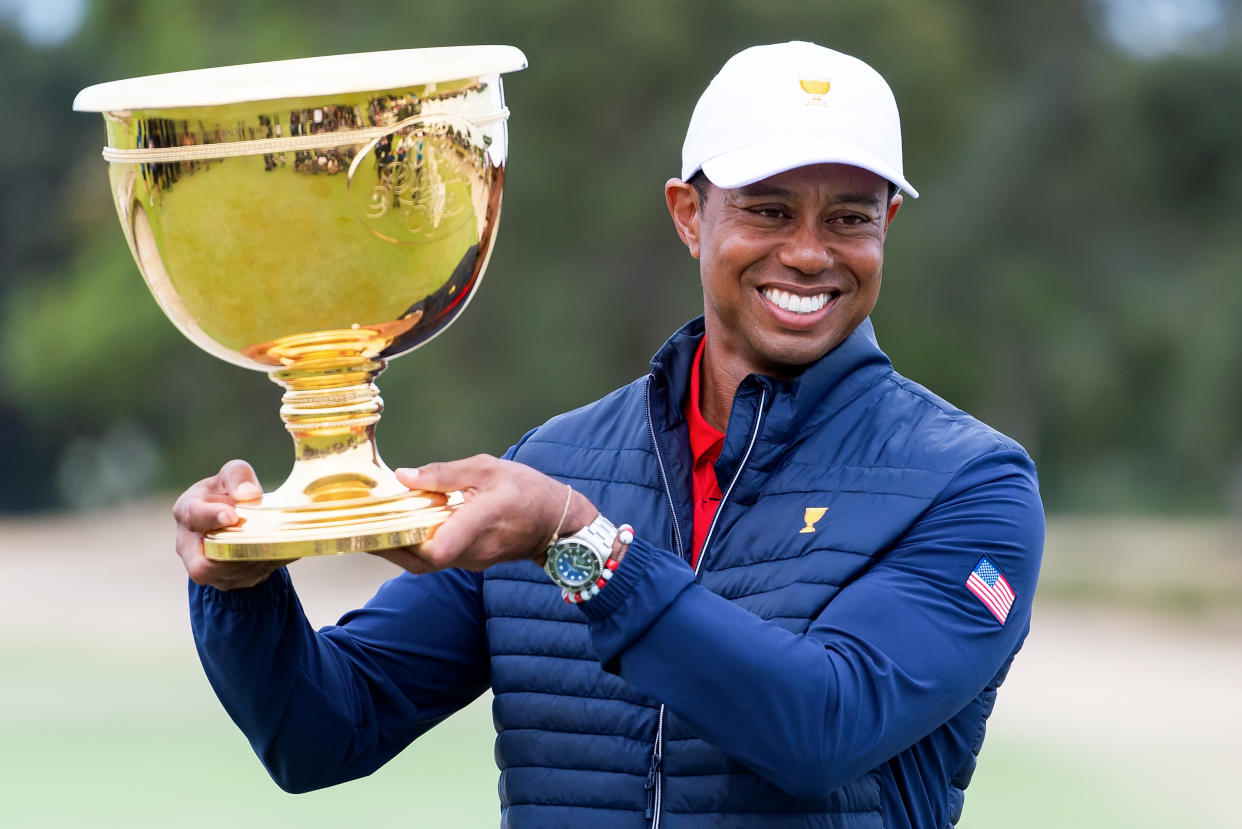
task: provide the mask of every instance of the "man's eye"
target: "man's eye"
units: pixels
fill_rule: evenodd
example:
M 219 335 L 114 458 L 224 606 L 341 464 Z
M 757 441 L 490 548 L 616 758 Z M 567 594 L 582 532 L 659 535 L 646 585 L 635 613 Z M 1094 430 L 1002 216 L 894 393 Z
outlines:
M 829 222 L 851 226 L 855 226 L 865 224 L 872 221 L 870 217 L 857 214 L 847 214 L 841 216 L 833 217 Z
M 786 214 L 782 208 L 774 207 L 758 207 L 750 209 L 752 213 L 761 217 L 774 219 L 784 217 Z

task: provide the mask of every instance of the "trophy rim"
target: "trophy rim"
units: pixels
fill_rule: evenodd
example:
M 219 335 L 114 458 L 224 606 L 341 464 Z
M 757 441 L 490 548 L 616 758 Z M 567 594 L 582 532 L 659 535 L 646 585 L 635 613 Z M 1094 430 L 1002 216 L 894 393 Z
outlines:
M 420 85 L 518 71 L 527 67 L 526 55 L 516 47 L 504 45 L 436 47 L 343 54 L 225 66 L 145 76 L 96 84 L 80 91 L 73 102 L 74 111 L 93 112 L 210 106 L 269 100 L 364 92 L 376 89 L 376 78 L 384 78 L 384 88 Z

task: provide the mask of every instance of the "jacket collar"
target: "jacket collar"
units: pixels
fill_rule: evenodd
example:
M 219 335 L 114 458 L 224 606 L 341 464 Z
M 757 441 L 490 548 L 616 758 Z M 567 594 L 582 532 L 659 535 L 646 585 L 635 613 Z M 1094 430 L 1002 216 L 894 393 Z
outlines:
M 764 398 L 765 420 L 762 437 L 765 442 L 785 443 L 804 430 L 814 428 L 891 372 L 891 363 L 878 345 L 871 320 L 867 319 L 836 348 L 811 365 L 799 376 L 789 381 L 753 374 L 745 378 L 736 392 L 727 430 L 726 444 L 735 442 L 735 431 L 749 432 L 757 399 Z M 687 393 L 694 354 L 705 330 L 703 318 L 699 316 L 674 333 L 652 359 L 651 366 L 656 385 L 653 397 L 653 416 L 662 420 L 666 427 L 677 427 L 684 419 L 681 410 Z

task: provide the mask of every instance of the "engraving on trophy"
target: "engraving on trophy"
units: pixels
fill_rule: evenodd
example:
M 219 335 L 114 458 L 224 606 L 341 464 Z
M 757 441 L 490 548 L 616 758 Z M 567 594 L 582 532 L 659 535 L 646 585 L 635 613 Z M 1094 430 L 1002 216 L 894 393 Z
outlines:
M 452 159 L 451 143 L 445 138 L 452 130 L 437 124 L 430 129 L 420 129 L 401 136 L 390 135 L 362 151 L 374 154 L 376 183 L 359 209 L 359 217 L 372 233 L 387 241 L 413 243 L 430 241 L 452 233 L 467 217 L 463 215 L 473 186 L 472 181 L 484 178 L 479 169 L 468 169 L 464 159 Z M 350 186 L 364 175 L 359 165 L 350 161 Z M 442 165 L 440 158 L 450 156 L 450 161 Z
M 366 215 L 370 218 L 379 218 L 387 212 L 392 203 L 394 197 L 402 199 L 404 194 L 408 192 L 410 175 L 409 168 L 404 162 L 394 161 L 387 165 L 383 170 L 380 176 L 381 183 L 372 192 L 371 204 L 366 210 Z

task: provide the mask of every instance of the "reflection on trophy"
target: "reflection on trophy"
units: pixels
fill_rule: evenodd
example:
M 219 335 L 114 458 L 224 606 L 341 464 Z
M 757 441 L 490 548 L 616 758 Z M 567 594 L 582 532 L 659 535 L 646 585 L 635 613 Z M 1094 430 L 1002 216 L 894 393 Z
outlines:
M 426 539 L 450 513 L 442 494 L 408 491 L 379 457 L 373 437 L 383 404 L 374 381 L 388 359 L 432 340 L 461 313 L 476 289 L 488 261 L 499 217 L 507 147 L 501 73 L 525 68 L 525 56 L 512 46 L 478 46 L 344 55 L 184 72 L 101 84 L 79 92 L 74 109 L 103 112 L 108 135 L 104 155 L 121 224 L 137 264 L 161 309 L 192 342 L 223 360 L 266 373 L 285 389 L 280 414 L 295 443 L 295 463 L 287 481 L 257 502 L 238 506 L 242 524 L 208 535 L 205 554 L 214 559 L 280 559 L 415 545 Z

